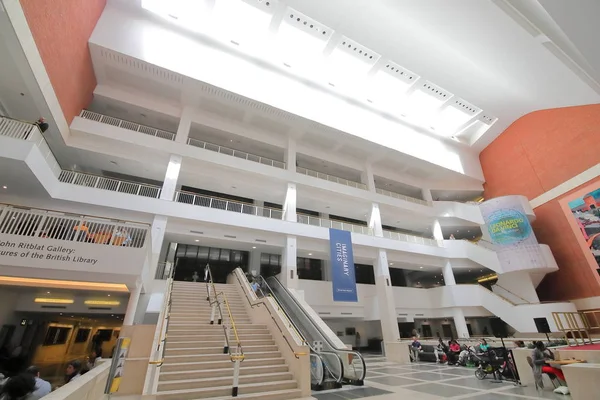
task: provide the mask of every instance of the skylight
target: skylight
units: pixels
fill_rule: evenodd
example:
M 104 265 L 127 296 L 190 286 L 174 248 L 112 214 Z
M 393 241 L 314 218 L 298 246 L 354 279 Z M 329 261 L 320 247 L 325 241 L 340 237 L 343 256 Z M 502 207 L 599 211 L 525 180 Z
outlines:
M 272 17 L 273 4 L 269 1 L 216 0 L 211 16 L 210 30 L 213 36 L 221 40 L 242 48 L 246 51 L 251 50 L 256 53 L 261 51 L 264 47 L 269 27 Z
M 415 82 L 417 77 L 412 74 L 408 75 L 388 63 L 385 67 L 376 72 L 371 79 L 366 94 L 368 100 L 372 103 L 374 107 L 394 114 L 398 114 L 402 105 L 406 100 L 406 93 L 409 87 Z
M 439 115 L 439 118 L 435 126 L 435 130 L 441 134 L 447 136 L 452 136 L 476 115 L 481 111 L 481 110 L 460 100 L 456 100 L 447 107 L 443 108 Z
M 367 78 L 367 74 L 378 60 L 380 56 L 368 49 L 354 42 L 347 38 L 343 38 L 326 60 L 327 72 L 327 83 L 337 88 L 341 91 L 348 94 L 358 94 L 362 89 Z
M 414 123 L 431 128 L 441 105 L 451 97 L 451 94 L 436 86 L 427 81 L 411 94 L 403 107 L 401 114 Z

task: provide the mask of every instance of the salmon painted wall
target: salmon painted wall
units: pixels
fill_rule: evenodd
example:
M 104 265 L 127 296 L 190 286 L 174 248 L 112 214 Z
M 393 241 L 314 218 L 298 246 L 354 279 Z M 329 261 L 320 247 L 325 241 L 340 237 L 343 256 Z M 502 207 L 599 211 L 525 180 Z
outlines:
M 91 102 L 96 81 L 88 46 L 88 40 L 106 4 L 106 0 L 19 0 L 36 44 L 54 90 L 66 119 L 69 124 L 76 115 Z
M 484 186 L 486 198 L 517 194 L 528 196 L 530 200 L 549 190 L 600 162 L 600 104 L 537 111 L 524 116 L 513 123 L 479 155 L 486 182 Z
M 531 200 L 586 170 L 600 162 L 600 104 L 538 111 L 527 115 L 516 121 L 479 155 L 486 181 L 484 185 L 486 199 L 505 195 L 518 194 L 525 195 Z M 584 186 L 600 186 L 600 179 L 595 182 L 587 183 L 535 209 L 536 217 L 533 227 L 539 242 L 549 245 L 560 268 L 557 272 L 547 275 L 538 288 L 539 300 L 566 300 L 600 296 L 600 280 L 595 270 L 597 265 L 570 224 L 575 222 L 564 204 L 573 199 L 573 195 Z

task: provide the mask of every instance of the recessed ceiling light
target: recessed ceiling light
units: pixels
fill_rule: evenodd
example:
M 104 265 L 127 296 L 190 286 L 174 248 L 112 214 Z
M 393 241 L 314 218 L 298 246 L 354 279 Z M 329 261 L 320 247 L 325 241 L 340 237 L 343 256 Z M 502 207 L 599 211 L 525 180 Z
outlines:
M 106 295 L 109 297 L 112 295 L 110 294 Z
M 7 186 L 4 186 L 1 188 L 6 189 L 7 189 Z
M 312 256 L 312 253 L 308 253 L 309 256 Z
M 390 263 L 389 265 L 394 265 L 394 263 Z
M 256 249 L 256 246 L 252 246 L 252 249 Z
M 423 269 L 422 265 L 420 268 L 421 269 Z
M 196 238 L 195 242 L 199 242 L 198 238 L 197 240 Z
M 47 294 L 50 294 L 50 291 L 47 291 Z
M 111 160 L 110 163 L 116 165 L 117 165 L 117 162 Z

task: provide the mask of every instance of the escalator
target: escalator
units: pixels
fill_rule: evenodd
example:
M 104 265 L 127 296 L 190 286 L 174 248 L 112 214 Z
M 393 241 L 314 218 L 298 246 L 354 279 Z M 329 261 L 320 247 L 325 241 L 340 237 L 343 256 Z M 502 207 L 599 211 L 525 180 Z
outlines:
M 325 378 L 321 387 L 330 388 L 331 381 L 335 380 L 338 383 L 357 385 L 363 385 L 366 372 L 366 367 L 364 359 L 360 353 L 356 351 L 339 348 L 309 314 L 289 290 L 275 277 L 264 278 L 260 275 L 254 278 L 260 292 L 264 295 L 270 295 L 278 302 L 285 313 L 296 329 L 303 337 L 311 349 L 311 374 L 318 375 L 320 371 L 318 363 L 320 358 Z

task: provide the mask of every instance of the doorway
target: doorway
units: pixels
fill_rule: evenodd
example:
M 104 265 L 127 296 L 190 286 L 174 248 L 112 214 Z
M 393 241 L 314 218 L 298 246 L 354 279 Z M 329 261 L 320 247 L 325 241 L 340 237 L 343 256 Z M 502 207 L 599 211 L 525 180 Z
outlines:
M 452 328 L 450 324 L 442 324 L 442 326 L 443 336 L 449 338 L 453 338 Z
M 176 251 L 174 280 L 179 281 L 196 281 L 200 282 L 204 280 L 204 269 L 206 265 L 210 265 L 212 275 L 215 283 L 226 283 L 227 277 L 235 268 L 240 267 L 247 273 L 248 267 L 249 252 L 234 250 L 202 246 L 179 244 Z

